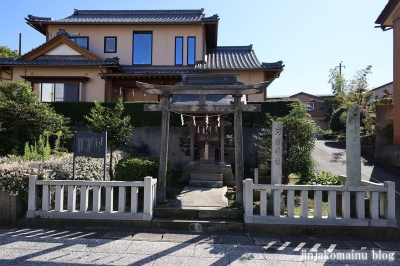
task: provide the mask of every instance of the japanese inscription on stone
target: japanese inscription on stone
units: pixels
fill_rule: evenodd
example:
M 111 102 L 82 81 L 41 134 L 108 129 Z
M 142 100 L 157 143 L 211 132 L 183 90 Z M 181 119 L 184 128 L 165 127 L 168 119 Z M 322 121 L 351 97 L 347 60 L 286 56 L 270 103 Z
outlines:
M 272 144 L 271 165 L 271 184 L 281 184 L 282 182 L 282 145 L 283 127 L 283 123 L 281 122 L 273 122 L 272 129 Z
M 347 178 L 346 181 L 346 185 L 353 186 L 361 186 L 361 155 L 360 132 L 360 115 L 359 106 L 352 106 L 347 112 L 346 129 L 346 174 Z

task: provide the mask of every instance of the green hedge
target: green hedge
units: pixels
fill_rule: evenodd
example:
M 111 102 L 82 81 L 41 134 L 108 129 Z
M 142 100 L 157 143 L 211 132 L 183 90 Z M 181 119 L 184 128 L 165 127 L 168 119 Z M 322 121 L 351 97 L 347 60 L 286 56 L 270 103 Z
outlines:
M 159 164 L 159 157 L 148 156 L 144 157 L 125 158 L 121 159 L 115 167 L 115 181 L 143 181 L 145 176 L 150 176 L 154 178 L 158 178 Z M 166 182 L 168 186 L 171 182 L 172 178 L 172 174 L 170 164 L 168 161 L 167 170 L 167 178 Z
M 262 126 L 266 118 L 265 113 L 268 113 L 272 116 L 280 117 L 288 114 L 291 109 L 290 105 L 291 101 L 277 101 L 273 102 L 247 102 L 250 104 L 261 104 L 261 112 L 243 112 L 243 126 L 252 127 Z M 160 126 L 162 114 L 160 111 L 144 111 L 144 104 L 157 104 L 157 102 L 125 102 L 125 114 L 130 115 L 132 123 L 134 127 L 151 126 Z M 58 113 L 70 118 L 73 126 L 83 126 L 87 124 L 85 117 L 90 111 L 94 104 L 93 102 L 55 102 L 49 103 L 54 109 Z M 170 126 L 181 126 L 181 119 L 179 114 L 171 113 L 170 116 Z M 102 105 L 112 108 L 114 107 L 116 103 L 102 103 Z M 229 114 L 227 120 L 233 124 L 233 114 Z M 184 120 L 188 120 L 187 116 Z

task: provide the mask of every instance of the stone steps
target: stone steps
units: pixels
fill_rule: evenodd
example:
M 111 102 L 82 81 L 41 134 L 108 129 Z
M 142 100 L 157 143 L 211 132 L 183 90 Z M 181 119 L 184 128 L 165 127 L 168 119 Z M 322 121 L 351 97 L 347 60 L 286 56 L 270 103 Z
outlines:
M 190 180 L 189 182 L 189 186 L 192 187 L 199 187 L 216 188 L 222 188 L 223 186 L 223 181 L 217 181 L 199 180 Z
M 223 181 L 223 174 L 204 173 L 191 173 L 190 175 L 190 179 L 193 180 L 202 180 Z
M 231 221 L 215 219 L 181 219 L 174 219 L 154 218 L 152 221 L 152 229 L 173 230 L 185 231 L 198 232 L 224 232 L 239 233 L 244 232 L 244 222 L 236 221 Z
M 202 232 L 243 232 L 244 228 L 244 210 L 240 207 L 228 207 L 228 201 L 226 197 L 227 187 L 217 188 L 193 188 L 186 186 L 173 202 L 167 205 L 158 205 L 154 207 L 152 227 L 167 230 L 174 230 Z M 216 179 L 221 179 L 216 181 L 190 180 L 196 182 L 219 182 L 222 184 L 221 175 L 209 174 Z M 192 176 L 198 178 L 198 173 Z
M 243 221 L 244 213 L 243 209 L 231 208 L 201 207 L 198 208 L 184 209 L 169 207 L 162 207 L 156 206 L 154 209 L 154 217 L 157 218 L 183 219 L 213 219 L 232 220 Z
M 191 173 L 190 176 L 189 186 L 192 187 L 204 187 L 215 188 L 219 188 L 223 187 L 223 174 L 203 173 Z

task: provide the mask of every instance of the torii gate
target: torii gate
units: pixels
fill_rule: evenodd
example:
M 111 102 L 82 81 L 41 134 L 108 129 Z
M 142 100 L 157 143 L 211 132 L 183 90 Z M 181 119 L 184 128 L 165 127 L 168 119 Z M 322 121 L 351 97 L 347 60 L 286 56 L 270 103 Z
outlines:
M 160 95 L 160 104 L 146 104 L 144 108 L 147 111 L 162 111 L 161 137 L 159 167 L 159 173 L 157 185 L 157 202 L 166 202 L 166 181 L 168 149 L 170 111 L 181 113 L 214 113 L 212 114 L 234 112 L 235 159 L 236 197 L 236 201 L 241 203 L 243 200 L 243 180 L 244 176 L 243 147 L 242 111 L 255 112 L 260 112 L 262 107 L 258 104 L 245 104 L 241 102 L 242 95 L 262 94 L 271 82 L 266 82 L 248 85 L 240 84 L 236 81 L 237 74 L 184 74 L 182 77 L 182 82 L 175 85 L 162 85 L 150 84 L 137 81 L 136 85 L 141 88 L 143 94 L 156 94 Z M 187 106 L 174 106 L 170 104 L 170 99 L 172 95 L 198 95 L 198 104 Z M 205 99 L 207 95 L 231 95 L 234 99 L 233 105 L 207 105 Z

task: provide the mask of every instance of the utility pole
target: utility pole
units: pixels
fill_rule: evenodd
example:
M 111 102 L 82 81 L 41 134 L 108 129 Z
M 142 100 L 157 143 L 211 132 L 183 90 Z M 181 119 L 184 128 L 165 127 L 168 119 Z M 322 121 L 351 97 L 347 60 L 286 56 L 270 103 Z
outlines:
M 22 42 L 22 35 L 20 32 L 19 37 L 19 57 L 21 57 L 21 53 L 23 52 L 21 52 Z
M 341 61 L 339 65 L 340 66 L 336 66 L 339 67 L 339 71 L 340 75 L 342 74 L 341 71 L 342 68 L 345 68 L 344 64 L 342 67 L 342 62 L 344 61 Z

